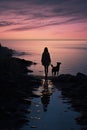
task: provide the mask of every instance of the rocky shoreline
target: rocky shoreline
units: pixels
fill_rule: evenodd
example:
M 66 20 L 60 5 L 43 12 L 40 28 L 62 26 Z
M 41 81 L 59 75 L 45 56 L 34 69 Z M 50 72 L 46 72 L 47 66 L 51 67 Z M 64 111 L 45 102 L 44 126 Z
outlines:
M 30 72 L 32 72 L 32 70 L 28 70 L 27 67 L 35 63 L 31 61 L 27 61 L 23 59 L 15 58 L 17 57 L 12 57 L 14 53 L 14 50 L 12 50 L 6 47 L 0 46 L 0 129 L 17 129 L 19 128 L 28 122 L 28 120 L 26 116 L 27 113 L 30 113 L 30 109 L 29 111 L 28 108 L 31 103 L 31 97 L 33 97 L 32 91 L 34 86 L 40 84 L 40 82 L 36 77 L 28 75 L 27 73 Z

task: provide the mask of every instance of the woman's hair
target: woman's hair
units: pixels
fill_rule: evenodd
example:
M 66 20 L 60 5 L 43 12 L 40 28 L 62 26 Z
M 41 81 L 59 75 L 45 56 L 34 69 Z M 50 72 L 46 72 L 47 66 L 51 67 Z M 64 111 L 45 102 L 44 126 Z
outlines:
M 44 52 L 48 52 L 48 48 L 46 46 L 44 49 Z

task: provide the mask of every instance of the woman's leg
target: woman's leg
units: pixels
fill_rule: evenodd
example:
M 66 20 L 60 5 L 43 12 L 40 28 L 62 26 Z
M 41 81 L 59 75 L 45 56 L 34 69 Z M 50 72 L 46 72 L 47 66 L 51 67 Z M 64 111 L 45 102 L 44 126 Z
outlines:
M 46 68 L 47 73 L 48 75 L 48 65 Z
M 44 66 L 45 75 L 46 77 L 46 66 Z
M 46 66 L 46 77 L 48 74 L 48 66 Z
M 45 75 L 47 78 L 48 72 L 48 66 L 44 66 L 45 71 Z

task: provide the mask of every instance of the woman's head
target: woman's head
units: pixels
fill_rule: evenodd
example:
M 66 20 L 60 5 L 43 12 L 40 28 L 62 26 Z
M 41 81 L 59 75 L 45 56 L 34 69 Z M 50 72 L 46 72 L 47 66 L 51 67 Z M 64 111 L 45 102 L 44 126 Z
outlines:
M 44 52 L 48 52 L 48 48 L 46 46 L 44 49 Z

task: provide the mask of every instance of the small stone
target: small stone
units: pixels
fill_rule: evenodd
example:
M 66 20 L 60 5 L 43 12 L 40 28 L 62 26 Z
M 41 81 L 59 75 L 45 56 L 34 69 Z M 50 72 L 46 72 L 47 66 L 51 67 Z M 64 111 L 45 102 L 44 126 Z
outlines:
M 37 126 L 31 126 L 31 128 L 37 128 Z
M 36 106 L 37 107 L 39 107 L 38 103 Z
M 67 110 L 64 110 L 64 112 L 67 112 Z
M 38 114 L 40 111 L 41 110 L 37 110 Z

